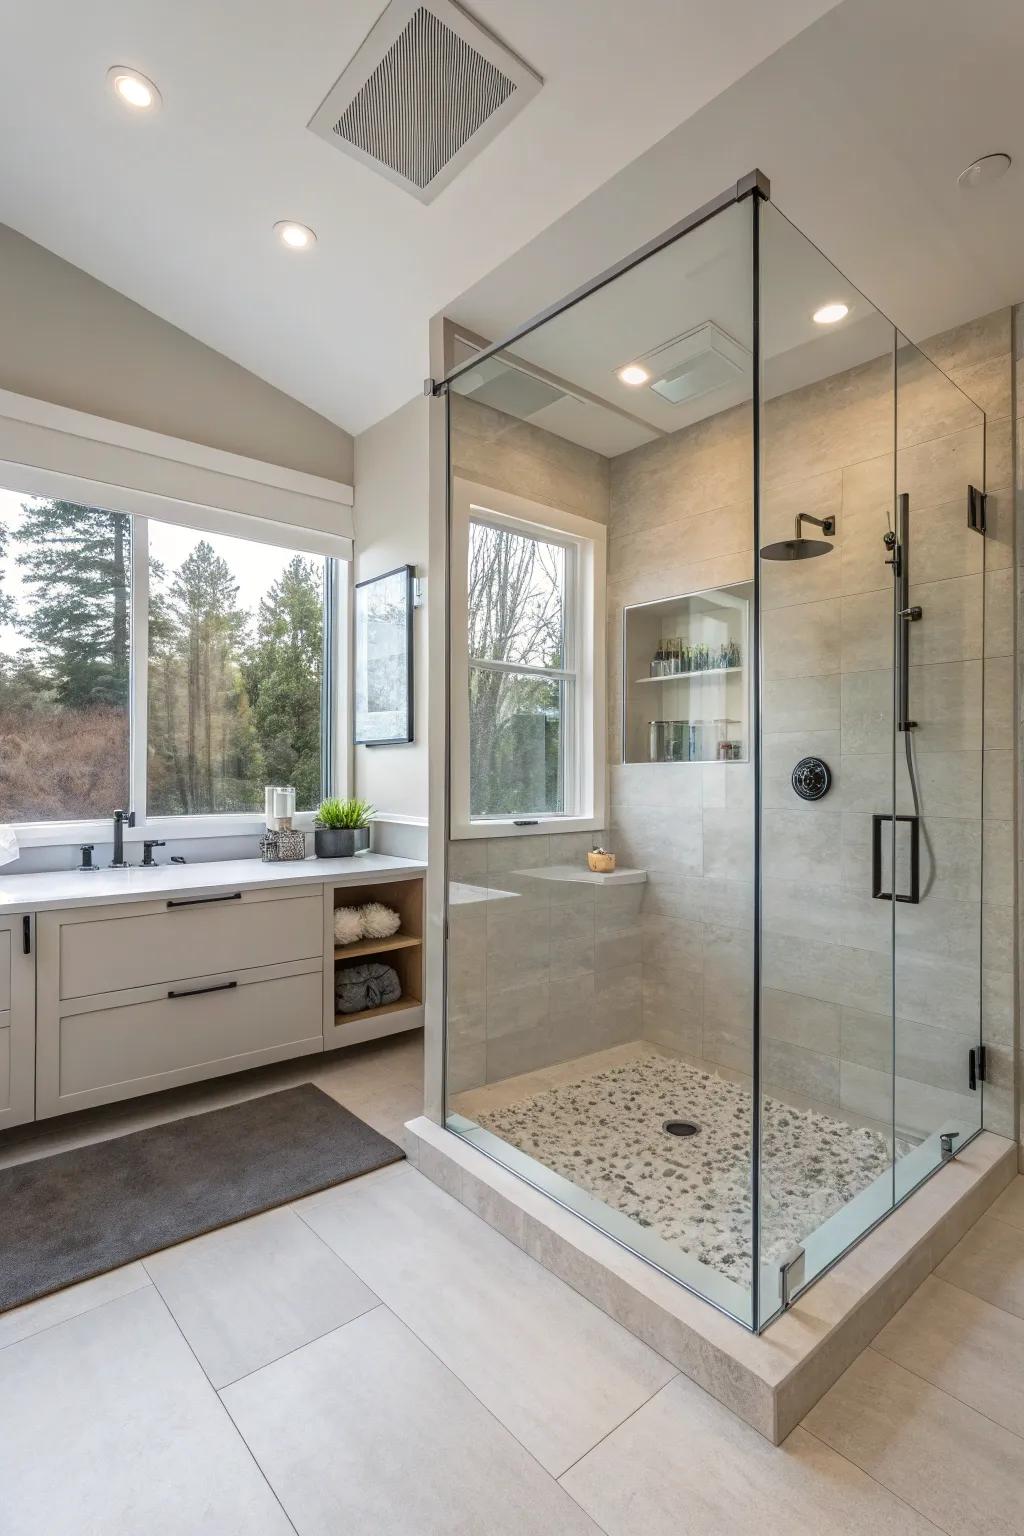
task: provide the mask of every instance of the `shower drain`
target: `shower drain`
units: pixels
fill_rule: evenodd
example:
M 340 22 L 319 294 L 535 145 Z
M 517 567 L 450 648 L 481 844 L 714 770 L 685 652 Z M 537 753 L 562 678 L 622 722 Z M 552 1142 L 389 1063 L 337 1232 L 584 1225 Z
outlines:
M 699 1133 L 700 1127 L 697 1123 L 689 1120 L 676 1118 L 670 1118 L 663 1121 L 662 1128 L 668 1134 L 682 1138 L 691 1137 Z

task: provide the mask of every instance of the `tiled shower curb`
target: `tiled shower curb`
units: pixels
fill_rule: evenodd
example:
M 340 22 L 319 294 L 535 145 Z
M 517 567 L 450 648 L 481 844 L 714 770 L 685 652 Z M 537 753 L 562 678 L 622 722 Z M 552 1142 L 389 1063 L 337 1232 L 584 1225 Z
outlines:
M 434 1122 L 422 1116 L 405 1126 L 409 1160 L 424 1174 L 659 1353 L 771 1441 L 779 1444 L 1016 1175 L 1016 1144 L 985 1132 L 898 1208 L 759 1337 L 752 1334 Z

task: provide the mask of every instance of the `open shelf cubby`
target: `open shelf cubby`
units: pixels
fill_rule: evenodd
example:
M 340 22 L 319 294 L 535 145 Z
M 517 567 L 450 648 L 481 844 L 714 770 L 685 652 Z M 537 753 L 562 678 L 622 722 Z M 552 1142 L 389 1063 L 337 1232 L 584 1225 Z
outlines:
M 752 587 L 749 581 L 626 607 L 623 612 L 623 759 L 624 763 L 742 761 L 749 759 L 751 612 Z M 660 667 L 672 666 L 675 670 L 662 673 Z
M 324 1002 L 327 1012 L 325 1035 L 333 1046 L 352 1043 L 400 1030 L 414 1028 L 422 1022 L 424 977 L 423 968 L 423 881 L 418 878 L 370 881 L 363 885 L 334 887 L 332 906 L 328 913 L 328 941 L 333 949 L 335 965 L 329 969 L 330 991 Z M 347 1014 L 334 1012 L 334 976 L 339 965 L 354 961 L 372 961 L 378 957 L 396 970 L 403 990 L 399 1001 Z M 358 907 L 377 901 L 397 911 L 402 922 L 397 933 L 385 939 L 364 938 L 346 946 L 335 942 L 333 928 L 334 909 L 344 906 Z

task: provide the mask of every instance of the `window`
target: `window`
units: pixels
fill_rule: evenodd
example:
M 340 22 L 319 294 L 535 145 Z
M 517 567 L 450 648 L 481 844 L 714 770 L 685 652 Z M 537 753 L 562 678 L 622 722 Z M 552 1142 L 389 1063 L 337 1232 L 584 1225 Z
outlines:
M 0 821 L 35 831 L 40 824 L 104 822 L 116 806 L 133 807 L 141 825 L 176 816 L 219 818 L 217 825 L 190 824 L 190 831 L 230 831 L 229 817 L 262 818 L 265 783 L 295 784 L 298 810 L 309 812 L 334 788 L 336 717 L 330 681 L 342 588 L 335 559 L 140 516 L 0 490 Z M 63 830 L 68 842 L 77 835 L 74 825 Z
M 479 513 L 470 518 L 468 602 L 470 793 L 471 816 L 483 818 L 565 813 L 566 807 L 566 759 L 576 682 L 572 666 L 572 626 L 565 623 L 574 585 L 573 548 L 486 522 Z
M 147 809 L 150 816 L 262 813 L 266 783 L 295 784 L 297 809 L 314 810 L 321 798 L 321 743 L 325 558 L 300 556 L 275 547 L 218 535 L 201 535 L 175 525 L 149 522 Z
M 453 495 L 452 728 L 452 823 L 455 836 L 488 835 L 499 822 L 536 821 L 541 825 L 598 825 L 603 809 L 603 629 L 604 529 L 598 523 L 456 481 Z
M 130 609 L 131 519 L 62 501 L 23 497 L 3 490 L 0 503 L 0 822 L 9 823 L 85 819 L 104 815 L 127 801 L 129 765 Z

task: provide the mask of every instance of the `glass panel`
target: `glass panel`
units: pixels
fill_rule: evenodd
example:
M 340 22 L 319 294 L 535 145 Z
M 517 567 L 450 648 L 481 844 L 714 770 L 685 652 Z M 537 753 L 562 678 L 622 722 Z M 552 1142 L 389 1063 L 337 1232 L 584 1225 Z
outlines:
M 563 775 L 563 747 L 568 685 L 532 674 L 524 675 L 470 665 L 470 776 L 471 814 L 477 818 L 558 814 L 564 810 Z
M 752 439 L 753 339 L 752 203 L 748 199 L 697 229 L 459 378 L 448 395 L 452 479 L 529 497 L 539 526 L 546 507 L 592 518 L 608 529 L 607 669 L 594 683 L 606 696 L 610 793 L 607 825 L 567 835 L 526 828 L 449 843 L 447 990 L 447 1124 L 513 1170 L 748 1325 L 752 1325 L 753 805 L 751 762 L 718 759 L 716 731 L 736 717 L 749 726 L 750 698 L 698 664 L 702 682 L 662 684 L 667 699 L 681 688 L 703 749 L 689 760 L 650 760 L 648 752 L 623 751 L 623 660 L 633 683 L 649 673 L 653 636 L 711 650 L 731 640 L 752 665 Z M 500 754 L 472 749 L 472 794 L 531 813 L 554 804 L 558 746 L 570 764 L 573 711 L 564 698 L 558 728 L 553 684 L 518 671 L 524 659 L 551 666 L 558 580 L 526 581 L 497 628 L 520 645 L 515 654 L 473 636 L 474 655 L 515 661 L 512 675 L 469 667 L 474 708 L 492 693 L 508 701 L 505 731 L 477 728 L 477 743 L 499 742 Z M 649 741 L 657 684 L 631 690 L 629 739 Z M 591 874 L 587 855 L 597 842 L 616 855 L 614 875 Z M 460 525 L 452 538 L 470 569 L 479 546 Z M 546 616 L 541 642 L 531 639 L 538 611 Z M 459 489 L 452 508 L 475 503 Z
M 1012 908 L 1012 886 L 999 892 L 997 860 L 985 867 L 983 845 L 995 852 L 1001 839 L 1012 842 L 1012 827 L 985 818 L 983 786 L 986 745 L 998 745 L 1001 726 L 995 719 L 986 726 L 983 699 L 986 648 L 1008 655 L 1010 623 L 986 626 L 985 583 L 986 537 L 968 525 L 968 487 L 985 488 L 985 420 L 983 412 L 915 346 L 900 337 L 896 360 L 897 424 L 896 471 L 900 572 L 896 598 L 898 723 L 896 766 L 897 811 L 908 818 L 904 833 L 917 830 L 919 872 L 916 892 L 911 888 L 911 843 L 897 849 L 898 891 L 913 898 L 895 903 L 895 1060 L 896 1198 L 901 1198 L 941 1162 L 943 1133 L 957 1149 L 981 1126 L 982 1085 L 977 1077 L 983 969 L 989 969 L 996 996 L 1012 962 L 982 955 L 982 881 L 996 931 L 1000 911 Z M 972 1088 L 971 1052 L 976 1065 Z
M 472 520 L 470 527 L 469 583 L 469 656 L 529 667 L 559 668 L 565 665 L 564 630 L 564 597 L 566 556 L 565 547 Z
M 0 489 L 0 629 L 3 641 L 0 669 L 0 821 L 17 824 L 108 817 L 113 808 L 128 806 L 131 518 L 67 502 L 29 497 Z
M 263 813 L 265 783 L 294 784 L 300 811 L 314 809 L 321 796 L 321 692 L 325 561 L 264 544 L 149 522 L 148 815 Z
M 891 864 L 893 793 L 893 582 L 885 536 L 893 521 L 894 329 L 833 265 L 772 206 L 765 206 L 761 226 L 761 322 L 763 381 L 761 519 L 762 751 L 761 965 L 761 1326 L 782 1304 L 781 1266 L 803 1250 L 792 1276 L 794 1287 L 812 1279 L 892 1206 L 892 973 L 893 903 L 873 897 L 873 836 Z

